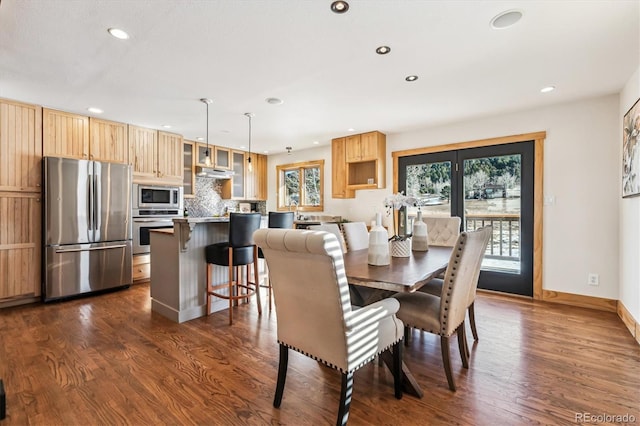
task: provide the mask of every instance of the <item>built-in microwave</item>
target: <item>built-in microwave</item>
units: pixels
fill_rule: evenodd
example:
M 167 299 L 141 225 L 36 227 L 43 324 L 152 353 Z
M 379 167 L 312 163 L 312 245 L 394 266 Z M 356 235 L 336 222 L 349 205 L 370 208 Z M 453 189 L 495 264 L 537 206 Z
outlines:
M 172 210 L 180 214 L 182 213 L 182 187 L 178 186 L 159 186 L 140 184 L 133 184 L 132 199 L 132 205 L 134 216 L 145 215 L 141 212 L 144 210 Z

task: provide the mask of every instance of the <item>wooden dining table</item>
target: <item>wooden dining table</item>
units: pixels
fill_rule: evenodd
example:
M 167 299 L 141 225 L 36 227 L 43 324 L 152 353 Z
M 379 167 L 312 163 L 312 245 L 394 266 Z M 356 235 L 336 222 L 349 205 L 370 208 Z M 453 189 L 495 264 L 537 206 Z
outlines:
M 368 249 L 347 252 L 343 255 L 347 279 L 351 289 L 352 304 L 362 306 L 366 305 L 390 296 L 398 292 L 412 292 L 417 290 L 430 280 L 445 271 L 453 248 L 447 247 L 431 246 L 427 252 L 412 252 L 410 256 L 405 258 L 391 257 L 390 265 L 380 266 L 368 265 Z M 404 362 L 402 363 L 404 392 L 422 398 L 424 394 L 418 383 Z M 390 352 L 384 352 L 381 357 L 387 366 L 391 369 L 392 359 Z

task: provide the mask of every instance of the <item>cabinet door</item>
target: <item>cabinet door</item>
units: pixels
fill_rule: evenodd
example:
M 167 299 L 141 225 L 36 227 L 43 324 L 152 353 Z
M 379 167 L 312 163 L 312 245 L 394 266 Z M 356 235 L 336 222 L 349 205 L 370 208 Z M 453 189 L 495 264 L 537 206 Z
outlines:
M 156 174 L 157 142 L 157 136 L 158 132 L 155 130 L 129 125 L 129 134 L 130 150 L 129 161 L 132 166 L 132 172 L 134 179 L 154 178 Z
M 346 138 L 342 138 L 332 139 L 332 198 L 355 198 L 355 190 L 347 190 L 346 148 Z
M 51 156 L 82 159 L 89 159 L 89 117 L 43 108 L 43 148 L 44 156 Z
M 234 174 L 231 180 L 232 186 L 231 197 L 234 199 L 245 199 L 245 153 L 242 151 L 232 151 L 232 162 Z
M 361 140 L 360 135 L 353 135 L 345 138 L 345 156 L 346 162 L 356 162 L 361 160 Z
M 163 180 L 176 181 L 181 185 L 183 178 L 183 138 L 181 135 L 158 131 L 157 176 Z
M 193 198 L 195 195 L 195 172 L 194 168 L 195 162 L 195 157 L 194 153 L 196 144 L 195 142 L 185 140 L 183 146 L 183 196 L 186 198 Z
M 215 156 L 214 154 L 215 161 L 214 163 L 216 168 L 227 169 L 227 170 L 231 169 L 231 150 L 228 148 L 218 146 L 215 146 L 214 149 Z
M 41 292 L 41 229 L 41 206 L 40 193 L 16 193 L 5 192 L 0 194 L 0 302 L 4 302 L 29 297 L 38 297 Z
M 90 139 L 89 157 L 91 160 L 122 163 L 127 164 L 129 155 L 129 143 L 127 129 L 127 124 L 97 119 L 92 117 L 89 119 Z
M 258 154 L 256 163 L 254 166 L 255 198 L 257 200 L 267 200 L 267 193 L 268 191 L 267 186 L 268 166 L 267 168 L 268 160 L 267 155 Z
M 379 155 L 379 139 L 381 135 L 378 131 L 365 133 L 360 135 L 360 160 L 363 161 L 373 160 L 377 160 Z
M 41 192 L 42 131 L 42 108 L 37 106 L 5 101 L 0 101 L 0 191 L 20 191 Z
M 213 167 L 214 163 L 214 146 L 210 144 L 207 146 L 206 144 L 198 143 L 196 147 L 197 148 L 196 157 L 196 165 L 203 167 Z M 209 157 L 209 163 L 207 163 L 207 154 Z

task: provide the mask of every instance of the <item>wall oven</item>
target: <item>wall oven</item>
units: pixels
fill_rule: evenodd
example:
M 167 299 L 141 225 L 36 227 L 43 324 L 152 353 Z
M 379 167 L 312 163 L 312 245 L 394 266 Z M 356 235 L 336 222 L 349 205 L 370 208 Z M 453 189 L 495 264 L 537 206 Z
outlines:
M 183 204 L 182 187 L 176 186 L 158 186 L 139 184 L 133 184 L 132 197 L 133 243 L 133 254 L 145 254 L 150 252 L 150 231 L 154 229 L 162 229 L 173 228 L 173 218 L 182 217 L 183 211 Z

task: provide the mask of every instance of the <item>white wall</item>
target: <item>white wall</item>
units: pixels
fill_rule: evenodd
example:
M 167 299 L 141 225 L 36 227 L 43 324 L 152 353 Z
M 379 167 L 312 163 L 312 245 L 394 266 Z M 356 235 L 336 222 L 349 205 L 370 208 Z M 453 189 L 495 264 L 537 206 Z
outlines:
M 620 281 L 619 298 L 638 323 L 640 320 L 640 197 L 619 199 L 620 220 L 619 225 L 620 242 L 619 247 L 620 257 L 619 261 Z M 619 144 L 618 157 L 622 159 L 622 122 L 624 115 L 640 97 L 640 66 L 623 89 L 620 95 L 619 115 L 618 119 L 619 127 Z M 618 168 L 618 177 L 621 182 L 622 170 L 622 164 L 620 160 Z M 618 189 L 619 197 L 622 189 Z
M 387 188 L 383 190 L 358 191 L 354 200 L 331 199 L 331 149 L 326 146 L 287 155 L 269 156 L 269 197 L 276 192 L 275 165 L 280 164 L 325 158 L 325 211 L 330 214 L 339 214 L 351 220 L 370 221 L 376 211 L 383 211 L 383 198 L 392 191 L 392 171 L 391 152 L 400 150 L 541 131 L 546 131 L 544 179 L 545 195 L 554 195 L 556 204 L 544 207 L 543 235 L 544 241 L 543 264 L 543 287 L 550 290 L 608 298 L 618 299 L 619 220 L 620 172 L 620 141 L 619 96 L 612 95 L 593 99 L 507 114 L 411 132 L 387 135 Z M 587 285 L 588 272 L 599 273 L 600 285 L 596 287 Z M 268 201 L 267 209 L 275 209 L 275 196 Z

